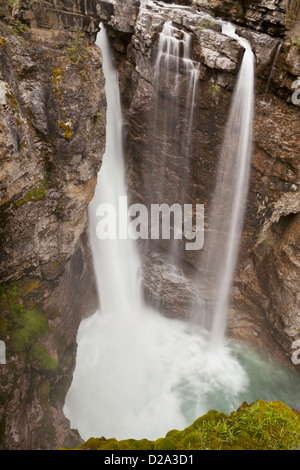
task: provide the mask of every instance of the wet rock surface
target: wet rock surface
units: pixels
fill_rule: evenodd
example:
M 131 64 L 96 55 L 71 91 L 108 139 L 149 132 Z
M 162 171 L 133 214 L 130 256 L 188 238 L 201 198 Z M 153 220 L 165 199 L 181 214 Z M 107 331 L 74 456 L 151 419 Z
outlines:
M 55 2 L 19 2 L 18 8 L 1 5 L 0 70 L 0 239 L 1 252 L 0 275 L 0 339 L 6 342 L 9 361 L 1 366 L 0 387 L 0 446 L 5 449 L 76 447 L 80 442 L 78 432 L 71 431 L 62 409 L 75 365 L 76 336 L 80 319 L 94 310 L 97 303 L 86 225 L 87 221 L 86 209 L 93 194 L 105 144 L 105 97 L 100 52 L 93 44 L 101 20 L 106 24 L 118 70 L 124 115 L 124 135 L 128 181 L 131 201 L 149 205 L 154 202 L 204 204 L 207 211 L 213 193 L 218 158 L 233 91 L 243 55 L 243 48 L 222 34 L 222 21 L 236 22 L 238 33 L 250 41 L 256 58 L 256 73 L 254 139 L 251 181 L 239 262 L 232 291 L 232 302 L 228 320 L 228 336 L 256 343 L 291 367 L 292 342 L 299 338 L 299 153 L 300 113 L 295 84 L 300 75 L 299 48 L 299 10 L 297 0 L 246 1 L 178 1 L 178 7 L 151 2 L 149 6 L 136 0 L 72 2 L 60 0 Z M 155 77 L 153 72 L 159 35 L 166 20 L 191 37 L 191 57 L 199 66 L 199 78 L 196 91 L 188 179 L 183 180 L 185 164 L 182 160 L 182 125 L 185 107 L 184 99 L 178 103 L 179 119 L 174 125 L 172 141 L 166 148 L 166 160 L 161 160 L 162 134 L 153 132 L 156 107 Z M 144 261 L 145 299 L 169 317 L 188 318 L 192 312 L 200 312 L 204 302 L 209 296 L 209 286 L 200 273 L 202 252 L 187 252 L 179 243 L 175 264 L 169 252 L 169 242 L 157 243 L 141 241 L 140 246 Z M 167 107 L 176 97 L 173 89 L 164 85 L 159 91 L 162 105 Z M 158 128 L 162 129 L 163 115 L 158 115 Z M 185 87 L 184 77 L 181 73 L 179 87 Z
M 95 18 L 71 2 L 59 2 L 54 8 L 21 1 L 19 10 L 2 9 L 0 51 L 1 59 L 0 86 L 1 90 L 0 123 L 0 176 L 0 236 L 1 252 L 0 275 L 0 339 L 6 343 L 7 363 L 1 366 L 0 440 L 2 449 L 54 449 L 66 442 L 81 442 L 78 433 L 71 430 L 62 410 L 75 363 L 77 331 L 81 317 L 96 308 L 97 303 L 87 231 L 87 206 L 93 195 L 105 145 L 105 117 L 106 103 L 101 53 L 96 46 L 88 46 L 96 29 L 91 28 Z
M 106 23 L 119 67 L 120 83 L 126 121 L 126 140 L 129 181 L 132 191 L 132 202 L 144 202 L 149 208 L 151 203 L 162 201 L 170 205 L 176 202 L 197 203 L 208 206 L 212 195 L 224 128 L 244 49 L 222 34 L 222 23 L 227 20 L 237 23 L 237 33 L 249 40 L 255 54 L 256 68 L 254 143 L 250 189 L 239 263 L 232 292 L 232 307 L 229 315 L 228 334 L 257 343 L 273 353 L 287 364 L 291 366 L 291 344 L 299 336 L 294 325 L 300 323 L 294 307 L 298 304 L 297 283 L 281 282 L 279 276 L 264 273 L 266 259 L 279 264 L 287 262 L 287 272 L 292 262 L 291 278 L 299 277 L 299 266 L 296 253 L 289 249 L 289 261 L 277 252 L 266 258 L 269 229 L 282 218 L 296 216 L 299 208 L 299 107 L 293 103 L 294 83 L 298 76 L 299 49 L 294 39 L 297 29 L 299 13 L 293 2 L 211 2 L 199 1 L 192 4 L 185 2 L 186 8 L 162 6 L 159 2 L 150 2 L 141 9 L 130 36 L 123 37 L 124 27 L 120 26 L 117 9 Z M 174 26 L 191 34 L 191 58 L 199 64 L 199 80 L 196 91 L 192 143 L 189 162 L 188 190 L 183 197 L 177 189 L 182 187 L 183 162 L 181 155 L 182 134 L 179 120 L 175 126 L 171 143 L 167 149 L 167 156 L 162 163 L 160 150 L 164 144 L 161 137 L 155 136 L 156 150 L 153 147 L 153 124 L 156 111 L 156 94 L 153 67 L 156 57 L 159 35 L 166 21 L 171 21 Z M 141 249 L 144 255 L 146 298 L 162 308 L 168 316 L 188 317 L 197 294 L 202 289 L 201 270 L 202 252 L 185 252 L 184 247 L 180 248 L 179 278 L 172 275 L 178 268 L 169 266 L 168 243 L 141 242 Z M 166 87 L 159 91 L 167 109 L 172 99 L 172 91 Z M 163 192 L 158 185 L 161 173 L 165 174 Z M 167 260 L 161 268 L 157 260 L 165 255 Z M 126 2 L 128 8 L 137 9 L 133 2 Z M 294 299 L 285 303 L 284 298 Z M 184 81 L 183 74 L 179 80 Z M 184 107 L 184 101 L 179 106 Z

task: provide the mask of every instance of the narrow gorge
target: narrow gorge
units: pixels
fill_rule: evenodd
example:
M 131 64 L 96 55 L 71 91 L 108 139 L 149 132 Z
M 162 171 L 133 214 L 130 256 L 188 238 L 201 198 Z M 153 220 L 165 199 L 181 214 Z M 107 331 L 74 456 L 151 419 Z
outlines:
M 158 439 L 173 429 L 184 429 L 211 410 L 229 414 L 244 402 L 281 401 L 290 408 L 300 410 L 299 346 L 300 342 L 299 176 L 300 108 L 300 9 L 298 0 L 192 0 L 168 2 L 145 0 L 34 0 L 3 0 L 0 4 L 0 176 L 0 277 L 0 448 L 6 450 L 75 448 L 91 437 L 125 439 Z M 100 204 L 122 208 L 126 216 L 118 215 L 119 237 L 115 240 L 99 239 Z M 160 204 L 175 211 L 169 234 L 160 233 L 148 218 Z M 139 212 L 139 220 L 133 225 L 131 241 L 126 236 L 128 224 Z M 168 220 L 168 210 L 160 221 Z

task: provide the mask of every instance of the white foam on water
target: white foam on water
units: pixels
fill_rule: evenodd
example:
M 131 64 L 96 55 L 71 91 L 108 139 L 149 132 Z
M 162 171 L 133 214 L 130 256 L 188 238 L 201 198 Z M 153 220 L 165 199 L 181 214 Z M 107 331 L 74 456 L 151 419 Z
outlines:
M 101 307 L 93 316 L 82 321 L 78 333 L 77 363 L 72 383 L 66 398 L 64 410 L 66 416 L 84 439 L 91 437 L 140 438 L 156 439 L 163 436 L 171 429 L 182 429 L 211 409 L 227 412 L 234 410 L 245 400 L 255 400 L 266 397 L 278 396 L 279 382 L 290 388 L 289 394 L 295 393 L 296 388 L 284 376 L 268 378 L 268 385 L 262 379 L 267 376 L 268 361 L 254 358 L 253 354 L 233 347 L 224 340 L 218 348 L 211 347 L 210 337 L 199 325 L 166 318 L 146 307 L 140 294 L 140 261 L 134 242 L 129 238 L 122 240 L 99 240 L 96 235 L 97 209 L 102 203 L 117 204 L 119 197 L 126 195 L 125 175 L 122 142 L 122 116 L 117 75 L 111 60 L 111 55 L 105 30 L 102 26 L 97 42 L 102 51 L 103 56 L 108 108 L 107 113 L 107 145 L 94 198 L 89 207 L 89 220 L 92 249 Z M 119 225 L 126 224 L 127 220 L 121 220 Z M 241 363 L 247 363 L 246 369 Z

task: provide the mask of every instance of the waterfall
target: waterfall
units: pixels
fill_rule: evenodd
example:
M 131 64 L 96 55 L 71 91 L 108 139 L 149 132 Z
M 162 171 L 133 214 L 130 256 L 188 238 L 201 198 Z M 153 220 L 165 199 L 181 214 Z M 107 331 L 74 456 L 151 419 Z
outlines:
M 122 127 L 123 123 L 118 82 L 118 75 L 111 59 L 112 55 L 106 34 L 103 26 L 97 38 L 97 45 L 101 48 L 103 55 L 103 67 L 104 75 L 109 78 L 106 82 L 106 93 L 108 106 L 107 113 L 107 136 L 106 149 L 101 169 L 98 175 L 98 181 L 93 199 L 88 208 L 90 237 L 99 297 L 101 301 L 101 311 L 105 314 L 123 315 L 129 312 L 134 315 L 141 310 L 140 275 L 141 271 L 139 258 L 135 244 L 128 235 L 128 227 L 129 223 L 127 201 L 127 189 L 125 181 L 125 172 L 122 136 Z M 97 230 L 99 219 L 100 211 L 102 207 L 102 212 L 110 211 L 117 222 L 114 237 L 99 240 Z
M 209 215 L 209 230 L 205 243 L 204 269 L 208 274 L 213 285 L 212 290 L 212 313 L 211 340 L 214 348 L 222 343 L 226 328 L 227 313 L 229 305 L 230 290 L 232 283 L 238 256 L 248 189 L 250 168 L 254 97 L 254 56 L 249 43 L 235 33 L 235 26 L 226 23 L 223 27 L 223 33 L 238 42 L 245 50 L 232 102 L 225 133 L 217 174 L 215 189 Z
M 277 48 L 273 62 L 269 76 L 266 88 L 264 95 L 263 101 L 265 102 L 266 98 L 269 88 L 275 67 L 277 63 L 282 46 L 282 42 L 281 41 L 277 47 Z
M 168 155 L 177 153 L 174 149 L 174 136 L 181 135 L 181 159 L 180 166 L 182 174 L 181 188 L 185 188 L 188 183 L 189 165 L 189 157 L 190 153 L 196 89 L 199 71 L 199 64 L 190 58 L 191 36 L 173 26 L 171 21 L 166 21 L 159 36 L 156 60 L 154 67 L 154 84 L 156 95 L 156 106 L 153 130 L 153 152 L 160 154 L 161 166 L 160 178 L 157 188 L 162 202 L 166 202 L 166 194 L 164 189 L 166 184 L 165 175 L 165 170 Z M 183 202 L 185 193 L 178 196 Z
M 239 363 L 231 355 L 229 347 L 224 348 L 221 354 L 208 353 L 207 339 L 197 327 L 191 329 L 189 323 L 166 318 L 143 305 L 139 287 L 139 258 L 133 240 L 99 240 L 96 235 L 99 210 L 105 204 L 117 204 L 126 194 L 126 186 L 124 182 L 124 166 L 122 144 L 122 121 L 117 74 L 110 60 L 111 55 L 103 25 L 96 41 L 102 51 L 107 95 L 107 145 L 94 198 L 89 206 L 89 220 L 92 250 L 100 300 L 100 310 L 81 322 L 77 338 L 78 345 L 76 366 L 71 386 L 67 394 L 64 411 L 73 428 L 77 428 L 84 439 L 94 436 L 125 438 L 156 438 L 167 433 L 172 428 L 182 429 L 211 408 L 219 408 L 220 392 L 227 397 L 223 402 L 223 410 L 231 410 L 239 404 L 238 394 L 244 387 L 247 379 Z M 121 234 L 127 220 L 121 220 Z
M 199 68 L 200 63 L 194 62 L 190 57 L 191 41 L 191 37 L 188 33 L 184 33 L 184 55 L 183 59 L 184 71 L 184 75 L 188 77 L 187 83 L 186 104 L 186 111 L 184 120 L 185 124 L 183 135 L 182 146 L 182 151 L 185 156 L 186 162 L 188 166 L 188 158 L 190 153 L 191 147 L 192 133 L 192 129 L 194 114 L 195 103 L 196 87 L 198 82 Z
M 156 162 L 158 170 L 152 179 L 152 202 L 156 200 L 159 204 L 178 205 L 182 208 L 187 201 L 190 173 L 190 155 L 192 148 L 193 125 L 196 95 L 199 71 L 199 64 L 191 59 L 191 36 L 187 33 L 172 25 L 172 21 L 166 21 L 160 33 L 158 42 L 153 70 L 156 102 L 152 127 L 152 157 Z M 165 247 L 165 252 L 169 254 L 175 267 L 177 266 L 181 248 L 179 240 L 182 234 L 176 232 L 175 223 L 173 234 Z M 176 190 L 173 192 L 168 190 L 172 186 Z M 176 180 L 176 186 L 171 182 Z
M 282 399 L 287 403 L 291 396 L 296 396 L 293 380 L 261 358 L 237 345 L 222 344 L 221 348 L 209 348 L 209 339 L 203 329 L 187 322 L 165 318 L 144 305 L 140 293 L 139 279 L 140 261 L 134 242 L 124 236 L 128 221 L 126 214 L 126 191 L 122 137 L 122 119 L 117 74 L 113 66 L 105 29 L 101 25 L 101 31 L 97 38 L 97 44 L 102 49 L 107 98 L 107 144 L 95 194 L 89 208 L 89 224 L 93 257 L 100 298 L 100 309 L 95 314 L 81 322 L 77 337 L 78 347 L 73 380 L 67 395 L 64 407 L 65 416 L 70 420 L 71 428 L 78 430 L 82 438 L 99 437 L 122 439 L 134 438 L 158 439 L 172 429 L 183 429 L 212 409 L 229 413 L 236 409 L 244 401 Z M 116 208 L 123 204 L 122 216 L 118 216 L 118 237 L 114 240 L 98 240 L 98 222 L 103 213 L 99 208 Z

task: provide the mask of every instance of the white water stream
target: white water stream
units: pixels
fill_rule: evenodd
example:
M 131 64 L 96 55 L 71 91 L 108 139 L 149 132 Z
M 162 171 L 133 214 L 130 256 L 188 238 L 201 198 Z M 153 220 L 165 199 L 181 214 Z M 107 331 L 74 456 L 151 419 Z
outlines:
M 165 145 L 173 140 L 175 132 L 181 134 L 183 141 L 182 147 L 187 166 L 190 149 L 191 131 L 193 120 L 194 106 L 196 86 L 198 81 L 199 63 L 194 62 L 190 57 L 191 41 L 191 36 L 184 32 L 173 26 L 171 21 L 167 21 L 164 26 L 159 38 L 158 48 L 156 62 L 154 68 L 155 83 L 157 100 L 156 111 L 156 115 L 163 112 L 165 128 L 161 129 L 154 125 L 155 134 L 159 132 L 163 134 L 165 138 L 160 140 L 165 141 Z M 164 104 L 161 104 L 159 98 L 160 87 L 163 87 L 163 91 L 170 93 L 171 100 Z M 176 122 L 180 113 L 181 100 L 185 103 L 184 119 L 182 130 Z M 180 83 L 180 73 L 186 78 L 185 89 L 179 89 Z M 164 157 L 164 151 L 161 156 Z
M 182 429 L 211 409 L 228 412 L 237 408 L 243 400 L 271 399 L 276 389 L 276 399 L 287 396 L 294 386 L 294 378 L 252 353 L 236 344 L 223 343 L 221 348 L 208 348 L 209 338 L 201 328 L 188 323 L 165 318 L 145 306 L 140 293 L 140 262 L 134 243 L 130 238 L 100 241 L 96 236 L 96 227 L 99 220 L 96 209 L 103 203 L 117 204 L 120 196 L 126 195 L 122 140 L 122 119 L 117 74 L 111 62 L 111 55 L 105 31 L 102 27 L 97 42 L 103 53 L 108 108 L 107 113 L 107 146 L 99 176 L 99 183 L 89 210 L 91 241 L 100 299 L 100 309 L 93 316 L 82 321 L 78 334 L 77 364 L 71 386 L 67 396 L 64 411 L 73 428 L 77 428 L 84 439 L 91 437 L 140 438 L 157 439 L 173 428 Z M 126 225 L 126 220 L 120 219 L 120 228 Z
M 223 33 L 236 41 L 244 47 L 245 51 L 232 101 L 231 107 L 226 127 L 224 139 L 218 167 L 214 193 L 208 217 L 209 231 L 205 241 L 205 253 L 203 270 L 210 276 L 213 287 L 211 293 L 211 302 L 212 306 L 210 313 L 212 319 L 211 334 L 212 348 L 220 347 L 225 336 L 227 313 L 229 306 L 230 291 L 235 270 L 239 249 L 247 198 L 252 151 L 252 138 L 254 95 L 254 56 L 249 42 L 235 33 L 235 27 L 229 23 L 223 25 Z
M 161 203 L 168 203 L 167 181 L 165 172 L 170 155 L 177 159 L 177 137 L 181 136 L 180 161 L 177 176 L 180 180 L 178 198 L 175 202 L 183 203 L 186 199 L 186 191 L 189 183 L 190 151 L 192 140 L 192 130 L 195 102 L 195 97 L 199 71 L 199 64 L 191 59 L 191 35 L 173 26 L 171 21 L 166 21 L 160 34 L 158 43 L 154 68 L 154 84 L 156 95 L 156 103 L 153 124 L 152 151 L 154 155 L 158 156 L 157 161 L 160 167 L 159 174 L 153 177 L 152 185 L 154 193 L 152 197 L 156 196 Z

